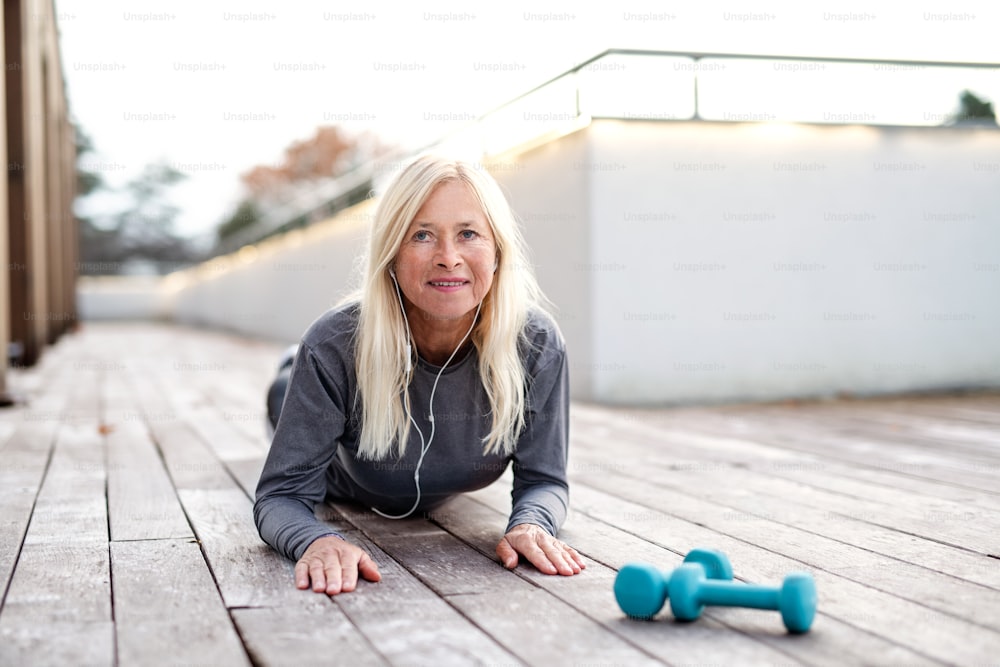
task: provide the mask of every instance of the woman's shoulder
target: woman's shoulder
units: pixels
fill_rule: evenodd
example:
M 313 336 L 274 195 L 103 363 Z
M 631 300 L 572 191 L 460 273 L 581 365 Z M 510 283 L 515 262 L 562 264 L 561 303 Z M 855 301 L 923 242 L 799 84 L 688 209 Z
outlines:
M 566 353 L 564 339 L 556 321 L 551 314 L 541 308 L 531 308 L 528 313 L 523 330 L 523 345 L 522 352 L 526 357 L 528 361 L 527 367 L 544 367 L 556 359 L 564 357 Z
M 325 352 L 337 351 L 344 352 L 352 348 L 359 321 L 360 308 L 358 301 L 350 301 L 334 307 L 321 314 L 308 328 L 302 338 L 302 343 L 318 354 Z

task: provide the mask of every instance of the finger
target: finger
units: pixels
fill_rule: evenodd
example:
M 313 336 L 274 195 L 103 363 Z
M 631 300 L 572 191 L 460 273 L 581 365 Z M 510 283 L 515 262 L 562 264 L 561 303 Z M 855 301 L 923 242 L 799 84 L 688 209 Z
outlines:
M 339 557 L 333 556 L 327 561 L 323 570 L 326 580 L 325 592 L 329 595 L 336 595 L 342 591 L 342 566 Z M 315 583 L 314 590 L 316 590 Z
M 540 571 L 546 574 L 555 574 L 558 570 L 544 550 L 534 541 L 529 541 L 525 540 L 518 543 L 518 551 L 526 558 Z
M 579 572 L 578 566 L 569 559 L 568 554 L 564 554 L 564 549 L 562 544 L 556 540 L 552 539 L 547 539 L 542 542 L 541 548 L 557 573 L 561 575 L 567 576 L 575 574 Z
M 377 565 L 371 557 L 365 552 L 358 563 L 358 569 L 362 577 L 367 580 L 373 582 L 377 582 L 381 580 L 381 576 Z
M 575 563 L 579 566 L 580 570 L 586 569 L 586 564 L 583 558 L 576 550 L 571 547 L 566 546 L 565 548 Z
M 327 583 L 324 571 L 323 562 L 317 559 L 313 559 L 308 566 L 308 572 L 312 582 L 312 591 L 319 593 L 324 592 L 327 586 Z
M 505 537 L 497 544 L 496 553 L 504 567 L 508 569 L 514 569 L 518 563 L 518 554 Z
M 309 567 L 307 563 L 301 560 L 295 565 L 294 574 L 296 587 L 301 590 L 308 589 L 310 580 L 309 573 Z
M 341 570 L 341 591 L 348 592 L 355 590 L 358 577 L 358 563 L 351 558 L 343 562 Z

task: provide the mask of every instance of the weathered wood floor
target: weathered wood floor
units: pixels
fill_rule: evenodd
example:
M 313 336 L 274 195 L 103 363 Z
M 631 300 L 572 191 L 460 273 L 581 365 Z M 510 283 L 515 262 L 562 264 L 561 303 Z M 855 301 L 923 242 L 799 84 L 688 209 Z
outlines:
M 493 665 L 788 664 L 986 665 L 1000 662 L 1000 398 L 998 394 L 645 411 L 573 406 L 571 469 L 573 511 L 562 536 L 589 559 L 586 573 L 571 578 L 547 577 L 524 565 L 509 573 L 492 555 L 507 513 L 509 482 L 456 500 L 430 518 L 394 522 L 348 507 L 324 509 L 324 517 L 370 551 L 381 567 L 383 581 L 334 598 L 294 590 L 290 564 L 260 542 L 252 522 L 250 500 L 265 450 L 263 396 L 281 347 L 164 325 L 88 325 L 50 349 L 37 369 L 15 372 L 10 383 L 27 403 L 0 413 L 0 665 L 316 664 Z M 694 624 L 675 624 L 666 612 L 650 623 L 624 619 L 611 594 L 616 568 L 634 559 L 672 568 L 695 546 L 719 547 L 729 555 L 739 579 L 776 584 L 790 570 L 810 570 L 819 588 L 819 614 L 810 635 L 787 636 L 776 613 L 714 608 Z

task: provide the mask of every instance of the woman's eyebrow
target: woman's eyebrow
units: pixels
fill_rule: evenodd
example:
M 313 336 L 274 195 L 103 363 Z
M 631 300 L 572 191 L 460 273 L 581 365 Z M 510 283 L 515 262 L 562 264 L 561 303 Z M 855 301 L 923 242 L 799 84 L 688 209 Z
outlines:
M 434 223 L 422 221 L 414 221 L 411 225 L 421 228 L 429 228 L 439 226 Z M 450 224 L 457 226 L 466 227 L 470 227 L 475 225 L 477 221 L 469 220 L 461 221 Z M 445 226 L 449 223 L 444 223 Z

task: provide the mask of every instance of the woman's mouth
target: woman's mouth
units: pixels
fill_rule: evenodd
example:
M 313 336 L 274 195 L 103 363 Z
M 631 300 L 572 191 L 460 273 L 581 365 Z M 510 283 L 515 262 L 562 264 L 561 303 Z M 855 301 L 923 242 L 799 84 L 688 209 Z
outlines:
M 468 284 L 468 281 L 460 280 L 438 280 L 434 281 L 430 281 L 429 285 L 433 288 L 439 291 L 450 292 L 458 290 Z

